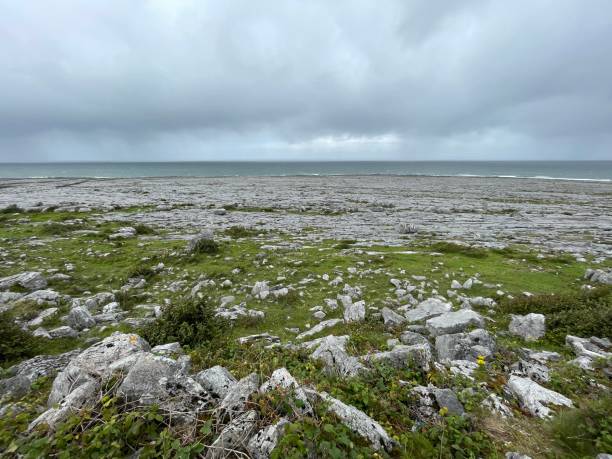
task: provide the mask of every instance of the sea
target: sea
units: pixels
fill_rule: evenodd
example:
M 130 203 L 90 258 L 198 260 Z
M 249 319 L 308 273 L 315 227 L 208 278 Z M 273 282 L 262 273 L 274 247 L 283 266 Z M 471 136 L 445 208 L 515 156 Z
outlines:
M 564 180 L 612 181 L 612 161 L 349 161 L 299 162 L 214 162 L 59 162 L 37 163 L 0 163 L 0 178 L 120 178 L 143 177 L 220 177 L 243 176 L 322 176 L 367 175 L 424 176 L 462 176 L 551 179 Z

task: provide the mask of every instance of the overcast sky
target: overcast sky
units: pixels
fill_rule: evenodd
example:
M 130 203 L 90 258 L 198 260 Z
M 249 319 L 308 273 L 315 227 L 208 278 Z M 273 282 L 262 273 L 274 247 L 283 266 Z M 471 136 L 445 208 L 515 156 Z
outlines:
M 612 2 L 608 0 L 461 0 L 334 1 L 79 0 L 0 0 L 0 161 L 102 160 L 357 159 L 612 159 Z

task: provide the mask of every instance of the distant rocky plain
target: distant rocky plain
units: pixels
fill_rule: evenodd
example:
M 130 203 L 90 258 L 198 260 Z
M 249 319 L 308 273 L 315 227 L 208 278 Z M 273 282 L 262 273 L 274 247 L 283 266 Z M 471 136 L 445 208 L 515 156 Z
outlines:
M 9 329 L 0 342 L 22 333 L 36 341 L 40 356 L 9 348 L 1 351 L 0 398 L 0 454 L 17 457 L 56 456 L 60 449 L 112 456 L 157 457 L 164 450 L 177 457 L 612 457 L 612 441 L 609 421 L 612 344 L 612 182 L 461 177 L 336 176 L 332 177 L 265 177 L 0 180 L 0 312 Z M 102 434 L 109 400 L 117 401 L 116 422 L 145 416 L 153 406 L 160 415 L 153 433 L 110 439 L 106 450 L 91 450 Z M 174 307 L 200 301 L 210 305 L 212 316 L 229 328 L 196 344 L 178 329 L 198 326 L 169 313 Z M 577 428 L 578 441 L 566 439 L 567 420 Z M 155 327 L 177 319 L 175 334 Z M 68 441 L 58 442 L 58 433 L 72 435 Z M 158 343 L 161 335 L 175 339 Z

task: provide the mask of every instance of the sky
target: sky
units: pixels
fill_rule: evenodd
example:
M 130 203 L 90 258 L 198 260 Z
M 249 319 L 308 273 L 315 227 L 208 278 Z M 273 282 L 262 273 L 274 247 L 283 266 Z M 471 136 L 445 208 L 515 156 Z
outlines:
M 491 160 L 612 159 L 612 3 L 608 0 L 369 0 L 210 1 L 206 0 L 0 0 L 0 161 L 317 160 Z

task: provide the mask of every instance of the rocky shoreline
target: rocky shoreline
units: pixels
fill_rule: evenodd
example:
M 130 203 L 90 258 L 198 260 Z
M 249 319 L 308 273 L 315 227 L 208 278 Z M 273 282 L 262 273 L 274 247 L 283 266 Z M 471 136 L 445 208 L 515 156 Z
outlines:
M 0 180 L 0 359 L 0 453 L 12 457 L 42 457 L 60 454 L 135 457 L 480 457 L 605 457 L 612 452 L 612 432 L 608 432 L 612 346 L 612 184 L 503 179 L 407 177 L 245 178 L 88 180 Z M 573 426 L 576 438 L 563 434 Z

